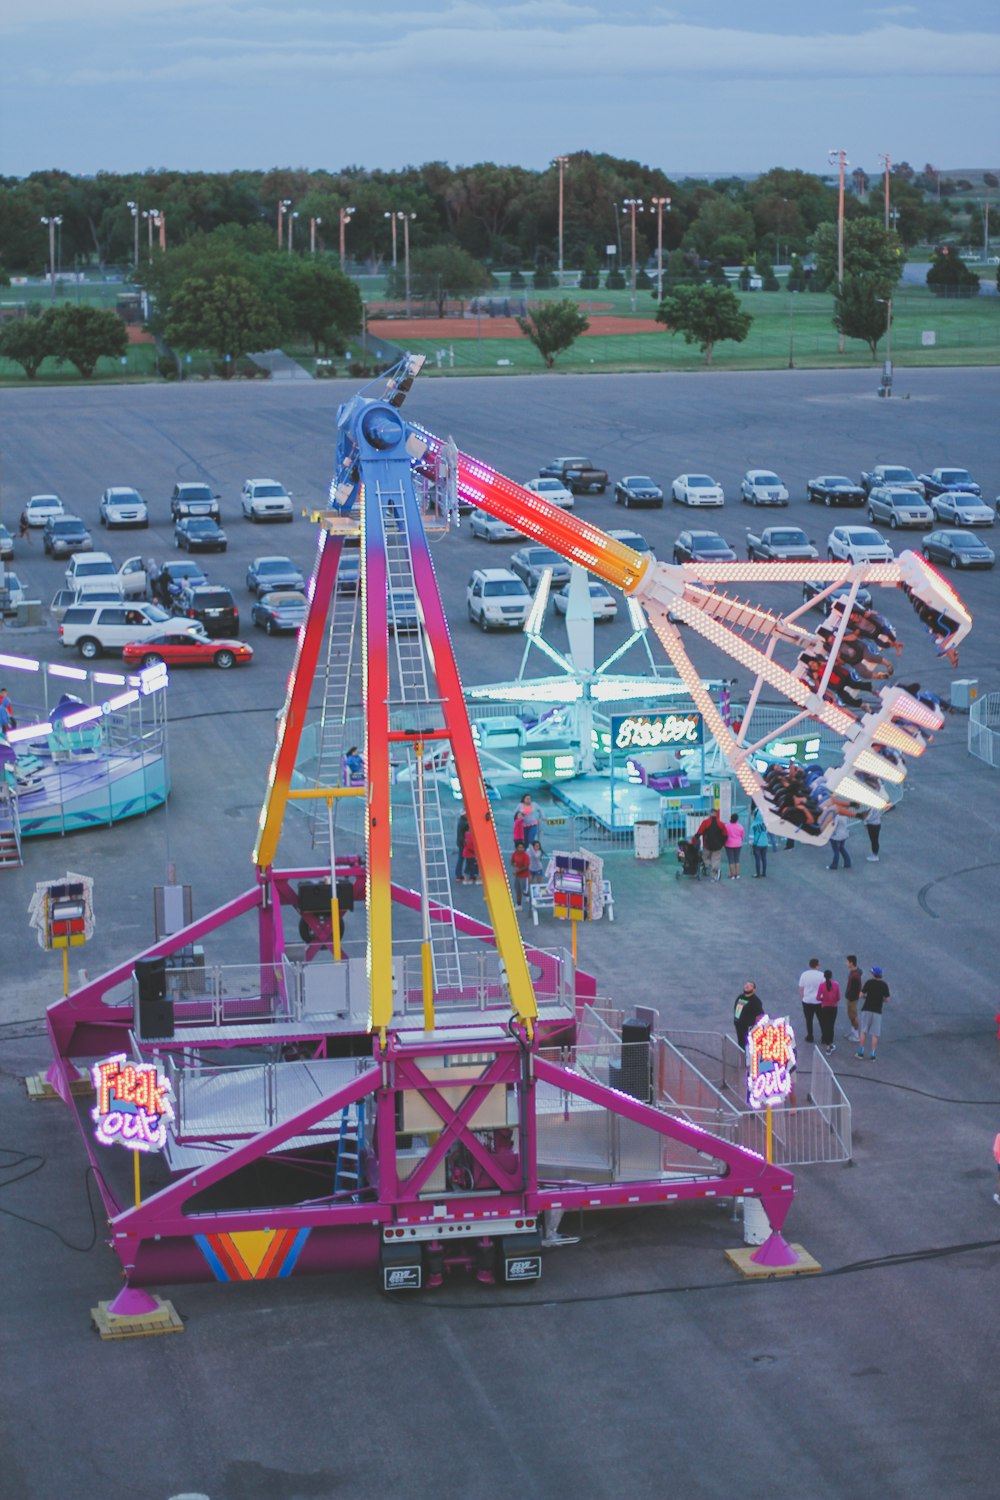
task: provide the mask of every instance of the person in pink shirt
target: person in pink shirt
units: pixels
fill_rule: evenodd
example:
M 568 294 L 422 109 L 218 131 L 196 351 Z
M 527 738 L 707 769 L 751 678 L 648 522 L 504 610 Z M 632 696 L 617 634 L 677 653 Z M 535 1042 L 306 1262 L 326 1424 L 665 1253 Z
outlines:
M 841 995 L 840 986 L 833 978 L 832 969 L 825 969 L 823 973 L 823 981 L 818 988 L 817 997 L 820 1008 L 818 1016 L 822 1042 L 827 1053 L 832 1054 L 836 1049 L 834 1038 L 836 1022 Z
M 740 876 L 740 856 L 746 833 L 738 815 L 734 814 L 726 823 L 726 838 L 725 851 L 729 868 L 729 878 L 738 880 Z

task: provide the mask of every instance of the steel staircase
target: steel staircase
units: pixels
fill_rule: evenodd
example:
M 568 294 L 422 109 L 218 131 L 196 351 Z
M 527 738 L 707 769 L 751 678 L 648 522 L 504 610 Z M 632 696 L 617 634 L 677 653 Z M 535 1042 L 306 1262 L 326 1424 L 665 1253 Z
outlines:
M 334 788 L 341 786 L 344 752 L 351 747 L 347 742 L 347 720 L 362 713 L 362 696 L 360 666 L 361 652 L 357 649 L 360 584 L 352 595 L 341 595 L 335 587 L 332 598 L 327 638 L 323 685 L 323 697 L 317 747 L 316 782 L 318 786 Z M 330 831 L 327 808 L 321 800 L 311 804 L 310 826 L 312 847 L 329 849 Z M 350 812 L 349 803 L 337 798 L 333 808 L 335 827 L 340 815 L 344 817 Z
M 23 866 L 23 859 L 19 811 L 16 791 L 7 785 L 1 785 L 0 790 L 0 868 L 11 868 Z

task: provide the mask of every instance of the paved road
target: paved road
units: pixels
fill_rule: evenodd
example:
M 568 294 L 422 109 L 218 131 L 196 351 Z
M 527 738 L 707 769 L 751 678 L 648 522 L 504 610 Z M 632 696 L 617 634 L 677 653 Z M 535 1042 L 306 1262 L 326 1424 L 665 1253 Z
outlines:
M 191 1287 L 173 1293 L 188 1326 L 182 1338 L 102 1347 L 87 1329 L 88 1308 L 116 1287 L 116 1262 L 99 1248 L 76 1254 L 92 1237 L 82 1157 L 64 1111 L 26 1103 L 18 1077 L 46 1062 L 38 1019 L 54 991 L 57 966 L 35 946 L 24 917 L 34 881 L 71 867 L 95 875 L 99 930 L 82 963 L 95 972 L 150 941 L 152 889 L 172 857 L 203 912 L 249 883 L 249 850 L 291 642 L 259 637 L 257 661 L 245 672 L 175 675 L 169 692 L 175 792 L 169 810 L 125 827 L 30 846 L 25 870 L 5 874 L 1 1098 L 4 1129 L 2 1224 L 9 1358 L 0 1375 L 0 1497 L 102 1496 L 125 1475 L 154 1499 L 193 1490 L 220 1500 L 297 1500 L 301 1496 L 594 1497 L 801 1493 L 840 1495 L 995 1494 L 994 1295 L 1000 1233 L 988 1148 L 1000 1123 L 991 917 L 1000 895 L 1000 820 L 996 776 L 966 755 L 964 722 L 953 720 L 911 778 L 876 867 L 857 857 L 849 875 L 827 873 L 821 853 L 775 853 L 767 881 L 689 887 L 668 869 L 613 857 L 617 922 L 583 933 L 583 955 L 617 1003 L 656 1003 L 666 1026 L 724 1029 L 733 996 L 750 973 L 769 1004 L 793 1010 L 797 973 L 813 951 L 841 973 L 848 948 L 885 965 L 893 994 L 882 1057 L 874 1067 L 842 1047 L 833 1060 L 855 1106 L 855 1166 L 803 1169 L 789 1231 L 819 1258 L 826 1276 L 746 1287 L 726 1268 L 721 1251 L 740 1236 L 721 1207 L 586 1220 L 582 1245 L 550 1255 L 538 1287 L 494 1295 L 455 1281 L 438 1298 L 396 1305 L 377 1295 L 368 1276 L 234 1289 Z M 788 516 L 822 540 L 830 517 L 803 502 L 805 478 L 831 468 L 853 473 L 883 458 L 915 466 L 967 462 L 993 497 L 1000 486 L 995 434 L 1000 372 L 913 371 L 883 403 L 868 372 L 418 382 L 411 399 L 414 416 L 521 479 L 558 452 L 588 451 L 614 473 L 707 468 L 733 493 L 745 466 L 773 463 L 798 496 Z M 112 552 L 170 551 L 166 501 L 175 478 L 208 478 L 220 492 L 232 546 L 210 575 L 238 587 L 250 556 L 282 550 L 308 565 L 314 540 L 307 525 L 258 529 L 236 518 L 239 484 L 250 474 L 275 474 L 306 501 L 326 491 L 336 405 L 349 386 L 296 384 L 0 393 L 4 437 L 3 516 L 9 522 L 32 491 L 56 489 L 95 525 L 98 494 L 107 483 L 136 483 L 155 513 L 152 532 L 113 539 Z M 462 667 L 470 681 L 508 675 L 521 653 L 517 638 L 481 637 L 464 619 L 464 582 L 476 561 L 505 555 L 463 535 L 440 540 L 434 553 Z M 960 580 L 977 619 L 960 671 L 996 689 L 997 573 Z M 663 556 L 688 516 L 677 509 L 625 517 L 607 499 L 582 502 L 588 516 L 642 528 Z M 949 680 L 899 599 L 886 608 L 904 632 L 906 672 L 942 690 Z M 4 632 L 2 649 L 61 657 L 53 631 Z M 17 566 L 48 599 L 62 569 L 21 547 Z M 738 543 L 751 514 L 728 503 L 720 529 Z M 281 854 L 295 860 L 308 850 L 302 828 L 290 825 Z

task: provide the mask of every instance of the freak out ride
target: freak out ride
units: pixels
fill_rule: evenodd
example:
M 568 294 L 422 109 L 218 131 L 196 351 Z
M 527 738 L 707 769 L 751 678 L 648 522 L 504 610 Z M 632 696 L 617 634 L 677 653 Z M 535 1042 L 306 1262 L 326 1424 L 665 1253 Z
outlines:
M 693 1124 L 663 1097 L 649 1040 L 600 1043 L 594 976 L 575 970 L 567 955 L 523 944 L 429 550 L 428 532 L 460 495 L 620 589 L 643 611 L 732 768 L 775 833 L 822 844 L 838 806 L 877 805 L 942 722 L 932 705 L 867 673 L 889 626 L 854 603 L 861 584 L 902 588 L 943 650 L 954 651 L 972 622 L 952 588 L 912 553 L 888 565 L 788 564 L 667 565 L 623 545 L 407 421 L 400 411 L 420 362 L 404 360 L 378 394 L 360 393 L 341 407 L 330 506 L 317 513 L 318 544 L 306 622 L 299 635 L 256 836 L 256 882 L 238 897 L 50 1007 L 47 1017 L 54 1058 L 47 1078 L 74 1112 L 96 1174 L 126 1286 L 110 1309 L 123 1315 L 142 1307 L 144 1286 L 208 1279 L 247 1281 L 370 1266 L 389 1290 L 437 1286 L 448 1270 L 469 1269 L 484 1284 L 539 1276 L 543 1247 L 566 1212 L 741 1196 L 759 1199 L 773 1232 L 759 1254 L 788 1257 L 781 1233 L 795 1190 L 790 1172 Z M 811 777 L 793 763 L 760 771 L 749 725 L 762 684 L 789 701 L 788 727 L 819 720 L 843 739 L 841 764 Z M 456 911 L 451 890 L 451 841 L 429 765 L 446 752 L 457 776 L 482 878 L 488 923 Z M 723 591 L 723 585 L 805 580 L 848 586 L 846 602 L 821 633 Z M 740 731 L 727 724 L 682 645 L 681 626 L 707 639 L 757 681 Z M 176 969 L 166 962 L 240 917 L 256 921 L 255 953 L 244 965 Z M 295 799 L 312 804 L 328 858 L 309 868 L 282 868 L 277 859 L 282 820 Z M 323 683 L 323 733 L 313 785 L 303 785 L 294 768 L 314 683 Z M 105 1141 L 164 1139 L 144 1190 L 120 1168 L 124 1157 L 94 1137 L 97 1118 Z M 353 798 L 364 806 L 364 848 L 337 849 L 337 811 Z M 414 838 L 408 864 L 402 857 L 393 787 L 409 787 Z M 354 681 L 364 702 L 364 746 L 346 745 L 344 723 Z M 360 545 L 360 589 L 340 592 L 337 579 L 352 541 Z M 84 1064 L 105 1089 L 97 1114 L 73 1092 Z M 342 906 L 365 905 L 365 941 L 341 938 Z M 162 1106 L 144 1122 L 127 1116 L 152 1100 Z

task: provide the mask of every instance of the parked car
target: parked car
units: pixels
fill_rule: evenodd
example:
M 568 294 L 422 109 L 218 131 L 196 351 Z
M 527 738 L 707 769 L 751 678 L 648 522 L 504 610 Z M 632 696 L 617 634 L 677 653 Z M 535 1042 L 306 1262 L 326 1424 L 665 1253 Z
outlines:
M 706 530 L 683 530 L 678 536 L 673 547 L 673 560 L 676 565 L 688 562 L 727 562 L 737 560 L 737 554 L 727 541 L 717 532 Z
M 99 504 L 100 523 L 107 528 L 131 526 L 146 528 L 149 524 L 147 507 L 138 491 L 129 487 L 109 487 L 103 492 Z
M 746 472 L 741 483 L 741 500 L 755 506 L 787 506 L 789 502 L 789 491 L 774 471 L 751 469 Z
M 294 516 L 291 495 L 280 483 L 271 479 L 249 479 L 244 483 L 241 494 L 241 505 L 243 516 L 254 522 L 265 521 L 280 521 L 293 522 Z
M 536 590 L 545 569 L 550 567 L 552 574 L 552 588 L 557 588 L 568 582 L 570 577 L 570 564 L 552 549 L 541 545 L 532 545 L 521 548 L 511 555 L 510 568 L 524 583 L 532 593 Z
M 306 585 L 306 581 L 302 570 L 287 557 L 280 555 L 268 555 L 255 558 L 248 567 L 246 577 L 246 585 L 251 594 L 264 594 L 277 590 L 296 590 L 304 592 Z
M 759 536 L 747 530 L 747 558 L 752 561 L 792 561 L 815 560 L 820 555 L 802 528 L 787 526 L 773 526 L 764 529 Z
M 4 524 L 0 522 L 0 560 L 7 561 L 13 558 L 14 554 L 14 542 L 10 532 Z
M 680 503 L 690 506 L 723 506 L 725 498 L 723 488 L 711 477 L 703 474 L 683 474 L 674 479 L 672 486 L 672 498 L 675 503 Z
M 929 504 L 913 490 L 885 486 L 873 489 L 869 492 L 867 511 L 869 520 L 888 523 L 891 529 L 908 528 L 922 529 L 932 526 L 934 522 L 934 514 Z
M 969 495 L 981 496 L 981 486 L 975 482 L 967 469 L 955 467 L 938 467 L 927 473 L 917 476 L 924 487 L 925 494 L 930 498 L 956 491 Z
M 239 610 L 232 591 L 228 588 L 206 582 L 198 584 L 187 583 L 182 587 L 178 596 L 172 605 L 173 613 L 199 622 L 210 636 L 231 636 L 239 629 Z
M 184 635 L 198 628 L 196 622 L 182 618 L 172 619 L 160 605 L 121 600 L 116 603 L 76 603 L 67 608 L 59 625 L 60 643 L 67 648 L 75 648 L 84 659 L 94 659 L 106 651 L 120 651 L 130 642 L 145 640 L 159 634 Z
M 876 563 L 894 561 L 893 550 L 878 531 L 868 527 L 850 526 L 835 527 L 828 535 L 827 556 L 829 560 L 841 560 L 853 563 Z
M 292 590 L 275 590 L 261 595 L 254 603 L 251 610 L 251 623 L 269 634 L 298 631 L 305 622 L 308 602 L 303 592 Z
M 807 482 L 807 495 L 810 503 L 821 503 L 827 507 L 863 507 L 865 500 L 865 492 L 861 485 L 855 483 L 846 476 L 834 474 L 816 476 Z
M 337 594 L 356 594 L 360 586 L 361 560 L 360 547 L 360 538 L 356 537 L 345 538 L 338 565 L 336 588 Z
M 32 528 L 42 528 L 51 517 L 67 513 L 64 504 L 58 496 L 53 494 L 41 494 L 30 497 L 25 506 L 23 513 L 28 526 Z
M 175 522 L 174 533 L 174 542 L 177 547 L 191 552 L 198 551 L 210 551 L 225 552 L 227 548 L 227 537 L 225 532 L 213 518 L 206 516 L 189 516 L 180 518 Z
M 420 629 L 420 618 L 415 590 L 408 587 L 390 588 L 388 599 L 388 628 L 390 634 L 413 633 Z
M 647 553 L 653 550 L 651 546 L 643 535 L 631 529 L 609 529 L 606 534 L 610 537 L 633 549 L 634 551 Z
M 186 584 L 203 584 L 209 582 L 200 565 L 192 559 L 183 559 L 177 558 L 163 564 L 156 582 L 154 592 L 157 599 L 168 608 L 173 599 Z
M 182 635 L 164 633 L 142 640 L 127 643 L 122 650 L 125 665 L 137 667 L 150 667 L 162 662 L 171 668 L 187 666 L 214 666 L 223 670 L 251 662 L 253 658 L 253 647 L 247 643 L 234 639 L 212 639 L 204 630 L 193 629 Z
M 479 568 L 474 571 L 469 580 L 466 597 L 468 618 L 485 632 L 492 628 L 518 628 L 523 625 L 531 608 L 532 598 L 523 580 L 507 568 Z
M 26 599 L 24 588 L 17 574 L 9 570 L 4 570 L 3 577 L 0 581 L 0 612 L 4 615 L 12 615 L 17 613 L 18 608 Z
M 613 596 L 603 584 L 596 580 L 589 580 L 588 587 L 592 611 L 595 622 L 600 623 L 612 621 L 617 617 L 618 607 Z M 569 605 L 569 587 L 567 586 L 553 593 L 553 601 L 557 612 L 566 616 Z
M 143 598 L 147 591 L 147 574 L 144 560 L 140 557 L 130 558 L 119 567 L 107 552 L 72 553 L 65 573 L 66 587 L 82 594 L 98 590 L 117 588 L 122 596 L 128 598 Z
M 946 563 L 953 569 L 966 568 L 977 568 L 992 569 L 995 564 L 995 552 L 982 538 L 972 532 L 963 530 L 939 529 L 931 532 L 924 538 L 920 548 L 927 561 Z
M 867 497 L 874 488 L 891 487 L 897 489 L 910 489 L 923 496 L 924 486 L 909 467 L 893 464 L 878 464 L 870 471 L 861 473 L 861 484 Z
M 559 457 L 538 471 L 541 477 L 551 477 L 558 480 L 575 495 L 595 493 L 604 494 L 606 490 L 609 476 L 606 472 L 595 467 L 588 458 L 579 456 Z
M 90 532 L 82 521 L 76 517 L 63 513 L 51 517 L 45 524 L 42 534 L 44 552 L 51 557 L 64 557 L 93 550 L 93 540 Z
M 491 516 L 487 512 L 477 509 L 472 511 L 469 517 L 469 527 L 471 535 L 482 539 L 490 543 L 516 541 L 520 539 L 522 534 L 514 527 L 507 522 Z
M 574 494 L 558 477 L 542 477 L 526 481 L 523 487 L 562 509 L 574 509 Z
M 829 613 L 835 602 L 846 601 L 852 586 L 848 584 L 840 584 L 821 600 L 817 607 L 822 607 L 825 613 Z M 803 601 L 808 602 L 814 600 L 823 590 L 829 586 L 828 581 L 818 580 L 809 580 L 803 583 L 802 590 Z M 860 587 L 857 592 L 855 600 L 856 607 L 868 609 L 872 603 L 872 596 L 867 589 Z
M 76 604 L 86 604 L 91 605 L 101 603 L 112 604 L 121 602 L 123 596 L 118 588 L 89 591 L 85 594 L 81 594 L 72 589 L 62 588 L 55 593 L 49 606 L 49 614 L 54 623 L 58 624 L 62 621 L 67 609 Z
M 651 477 L 644 475 L 630 475 L 622 478 L 616 483 L 614 492 L 616 504 L 622 504 L 625 508 L 640 507 L 662 507 L 664 498 L 662 488 L 653 481 Z
M 935 495 L 930 504 L 936 520 L 959 526 L 979 526 L 992 527 L 996 519 L 996 513 L 990 505 L 973 493 L 947 491 Z
M 175 520 L 185 516 L 209 516 L 217 521 L 220 517 L 219 496 L 213 493 L 208 485 L 200 482 L 187 482 L 175 484 L 170 501 L 170 515 Z

